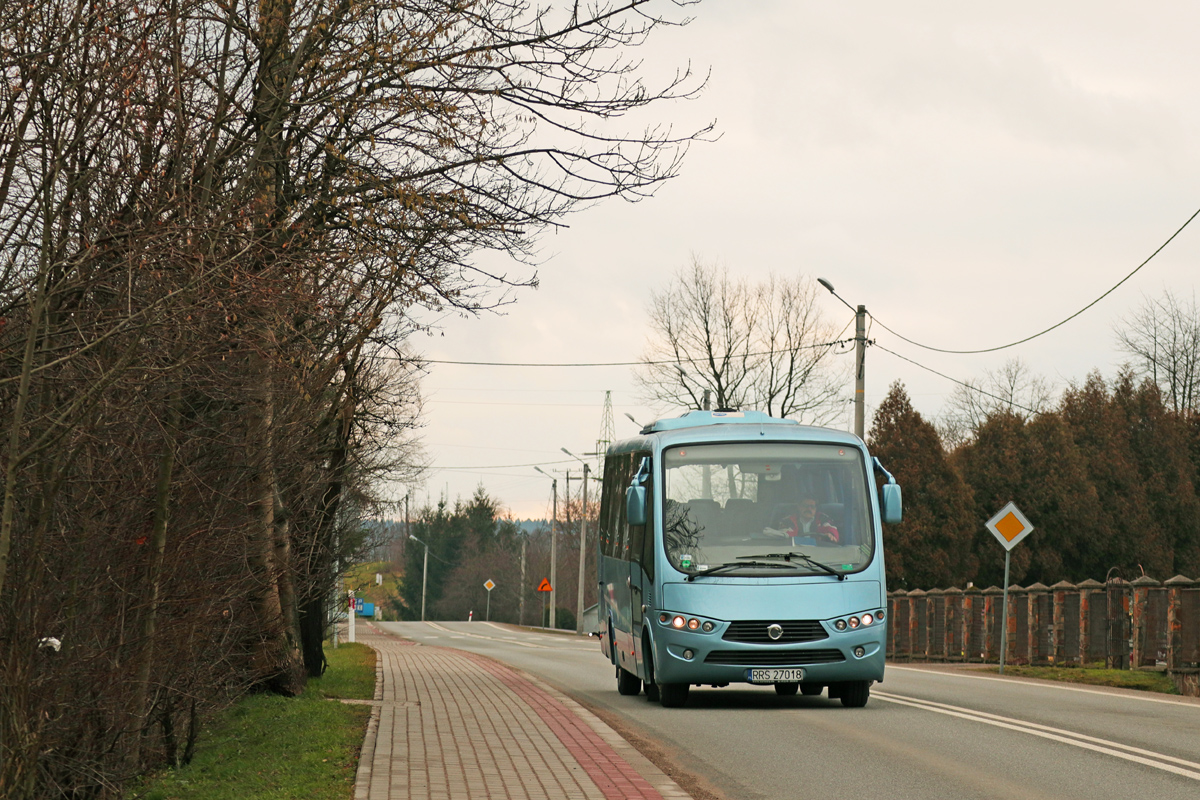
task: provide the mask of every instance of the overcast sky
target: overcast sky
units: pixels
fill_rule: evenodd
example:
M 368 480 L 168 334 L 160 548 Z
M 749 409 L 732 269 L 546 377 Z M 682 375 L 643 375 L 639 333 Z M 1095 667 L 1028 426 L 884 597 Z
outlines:
M 691 25 L 653 38 L 643 52 L 651 69 L 688 64 L 712 75 L 700 98 L 655 108 L 656 117 L 693 129 L 714 119 L 721 139 L 692 147 L 681 175 L 640 204 L 610 201 L 569 218 L 569 229 L 543 239 L 539 289 L 523 291 L 502 316 L 442 320 L 440 334 L 414 340 L 428 359 L 519 362 L 635 361 L 646 347 L 646 301 L 695 255 L 756 281 L 771 272 L 825 277 L 850 304 L 864 304 L 881 323 L 911 339 L 940 348 L 975 349 L 1005 344 L 1045 329 L 1085 306 L 1131 272 L 1200 207 L 1200 50 L 1195 43 L 1200 5 L 1182 0 L 1139 6 L 1109 2 L 1011 2 L 1000 4 L 703 0 Z M 425 379 L 424 445 L 432 468 L 424 485 L 412 488 L 414 504 L 470 496 L 480 484 L 518 518 L 549 516 L 550 480 L 524 465 L 538 464 L 561 478 L 579 466 L 560 451 L 591 452 L 599 435 L 605 390 L 611 390 L 617 438 L 637 433 L 625 411 L 644 423 L 657 416 L 637 393 L 631 368 L 514 368 L 434 365 Z M 1016 357 L 1060 388 L 1095 370 L 1112 377 L 1122 360 L 1112 332 L 1119 320 L 1165 289 L 1192 298 L 1200 248 L 1200 219 L 1128 282 L 1080 318 L 1028 344 L 989 355 L 944 355 L 913 347 L 875 325 L 867 358 L 867 420 L 895 380 L 903 381 L 918 411 L 935 420 L 956 384 L 883 351 L 883 347 L 959 380 L 976 379 Z M 822 310 L 841 324 L 854 315 L 827 293 Z

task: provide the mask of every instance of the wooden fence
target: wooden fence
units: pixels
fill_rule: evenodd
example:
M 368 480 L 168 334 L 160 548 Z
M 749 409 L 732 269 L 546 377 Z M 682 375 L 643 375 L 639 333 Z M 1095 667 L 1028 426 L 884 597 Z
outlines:
M 1010 586 L 1008 597 L 1009 613 L 1006 664 L 1098 666 L 1120 669 L 1160 669 L 1172 675 L 1181 693 L 1200 697 L 1200 582 L 1178 575 L 1163 583 L 1145 576 L 1132 581 L 1116 579 L 1101 583 L 1091 579 L 1078 584 L 1062 582 L 1049 587 L 1039 583 L 1026 587 Z M 998 587 L 982 588 L 889 592 L 888 658 L 899 661 L 999 663 L 1003 614 L 1003 590 Z

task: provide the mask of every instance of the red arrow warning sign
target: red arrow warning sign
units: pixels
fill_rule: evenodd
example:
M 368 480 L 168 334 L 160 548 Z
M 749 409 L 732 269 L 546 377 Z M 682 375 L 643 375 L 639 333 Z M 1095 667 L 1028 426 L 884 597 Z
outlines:
M 537 587 L 536 591 L 541 592 L 548 592 L 553 591 L 550 583 L 548 579 L 543 578 L 541 582 Z

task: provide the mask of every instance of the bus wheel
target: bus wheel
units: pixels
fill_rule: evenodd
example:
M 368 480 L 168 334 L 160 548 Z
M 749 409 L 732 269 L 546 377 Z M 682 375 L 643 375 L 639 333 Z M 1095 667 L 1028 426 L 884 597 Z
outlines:
M 646 679 L 643 684 L 644 691 L 648 701 L 653 702 L 660 702 L 660 691 L 654 676 L 652 651 L 648 643 L 644 643 L 643 651 L 645 655 L 646 665 Z
M 860 708 L 866 706 L 869 696 L 869 691 L 870 683 L 867 681 L 852 681 L 844 684 L 841 693 L 841 701 L 844 707 Z
M 817 696 L 821 695 L 824 689 L 824 686 L 820 684 L 813 684 L 805 683 L 800 685 L 800 691 L 803 696 Z
M 793 682 L 776 682 L 774 686 L 776 694 L 780 696 L 788 697 L 796 695 L 799 688 L 800 688 L 800 684 Z
M 617 668 L 618 690 L 619 694 L 623 695 L 632 696 L 639 694 L 642 688 L 642 681 L 633 674 L 620 667 Z
M 678 708 L 686 705 L 690 687 L 690 684 L 684 683 L 673 683 L 669 684 L 658 684 L 658 688 L 660 695 L 660 701 L 663 707 L 670 708 Z

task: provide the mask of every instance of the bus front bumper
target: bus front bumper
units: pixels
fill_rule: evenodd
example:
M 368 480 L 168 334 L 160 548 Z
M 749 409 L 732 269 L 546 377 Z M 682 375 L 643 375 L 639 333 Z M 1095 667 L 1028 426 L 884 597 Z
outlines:
M 765 668 L 803 669 L 803 682 L 818 684 L 865 680 L 883 681 L 885 659 L 886 625 L 874 628 L 836 633 L 819 640 L 797 644 L 751 644 L 723 640 L 717 631 L 711 634 L 660 628 L 655 631 L 654 656 L 655 681 L 659 683 L 681 683 L 709 685 L 749 682 L 749 670 Z

